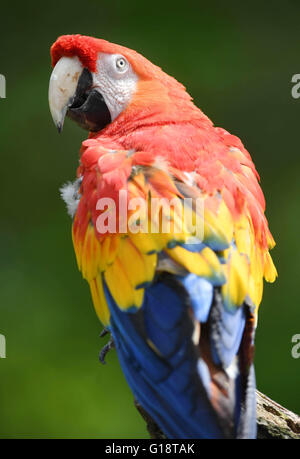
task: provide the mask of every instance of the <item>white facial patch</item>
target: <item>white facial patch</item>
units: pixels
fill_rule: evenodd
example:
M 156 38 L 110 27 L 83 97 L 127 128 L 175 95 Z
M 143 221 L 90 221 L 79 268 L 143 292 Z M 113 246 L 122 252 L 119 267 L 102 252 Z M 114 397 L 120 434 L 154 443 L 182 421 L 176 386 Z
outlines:
M 75 214 L 81 197 L 79 193 L 79 190 L 82 179 L 82 177 L 80 177 L 73 182 L 69 182 L 60 188 L 60 192 L 61 196 L 65 203 L 67 207 L 68 214 L 73 218 Z
M 100 53 L 97 62 L 97 72 L 93 74 L 93 86 L 99 90 L 103 97 L 111 115 L 112 121 L 124 110 L 130 102 L 136 89 L 138 78 L 132 69 L 126 58 L 118 54 L 112 54 Z

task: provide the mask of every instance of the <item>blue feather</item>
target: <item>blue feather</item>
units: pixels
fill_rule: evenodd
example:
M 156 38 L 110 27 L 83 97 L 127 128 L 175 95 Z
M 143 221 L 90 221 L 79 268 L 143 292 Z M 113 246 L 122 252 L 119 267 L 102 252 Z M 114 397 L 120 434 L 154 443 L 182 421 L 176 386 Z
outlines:
M 224 307 L 222 303 L 217 301 L 212 309 L 211 326 L 212 330 L 211 337 L 211 345 L 214 362 L 218 365 L 222 364 L 224 368 L 227 368 L 230 364 L 235 356 L 238 352 L 245 326 L 246 319 L 245 314 L 245 306 L 238 307 L 234 312 L 230 312 L 226 309 Z
M 193 328 L 184 299 L 179 292 L 162 282 L 158 282 L 146 290 L 144 303 L 141 309 L 135 314 L 129 314 L 119 309 L 105 285 L 105 292 L 111 312 L 111 330 L 117 345 L 117 350 L 124 373 L 135 396 L 140 403 L 158 424 L 169 438 L 222 438 L 223 434 L 216 415 L 208 399 L 197 370 L 197 356 L 191 340 Z M 150 336 L 153 343 L 157 349 L 157 353 L 148 345 L 147 340 Z M 162 355 L 166 352 L 173 355 L 166 360 Z M 164 310 L 160 319 L 160 309 Z M 168 330 L 166 330 L 166 319 L 168 324 Z M 155 327 L 160 330 L 155 332 Z M 168 308 L 170 313 L 166 315 Z M 175 312 L 174 316 L 171 310 Z
M 193 309 L 195 316 L 195 318 L 201 322 L 205 322 L 207 321 L 211 306 L 213 297 L 213 288 L 212 284 L 208 281 L 194 274 L 188 274 L 187 276 L 179 278 L 182 284 L 185 288 L 187 292 L 189 300 Z

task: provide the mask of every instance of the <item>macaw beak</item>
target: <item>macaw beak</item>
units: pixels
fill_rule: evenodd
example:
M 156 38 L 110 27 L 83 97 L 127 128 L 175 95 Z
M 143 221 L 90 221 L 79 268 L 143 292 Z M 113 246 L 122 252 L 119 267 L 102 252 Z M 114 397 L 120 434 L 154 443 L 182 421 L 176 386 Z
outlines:
M 93 88 L 93 78 L 92 74 L 88 69 L 83 67 L 78 57 L 62 57 L 55 66 L 50 77 L 49 90 L 49 101 L 50 111 L 54 122 L 59 132 L 62 132 L 65 117 L 68 116 L 85 129 L 92 131 L 98 131 L 102 129 L 111 122 L 111 115 L 103 97 L 96 87 Z

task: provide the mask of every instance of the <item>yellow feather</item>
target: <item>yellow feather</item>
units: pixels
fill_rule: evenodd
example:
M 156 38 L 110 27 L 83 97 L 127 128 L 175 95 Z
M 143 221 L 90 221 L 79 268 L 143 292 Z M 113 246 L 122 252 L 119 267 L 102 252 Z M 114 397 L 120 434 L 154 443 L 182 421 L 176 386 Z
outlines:
M 146 282 L 152 281 L 155 274 L 156 269 L 157 265 L 157 253 L 149 255 L 141 254 L 140 254 L 142 257 L 144 262 L 145 274 Z
M 187 271 L 206 278 L 212 278 L 217 277 L 221 282 L 223 278 L 223 274 L 221 265 L 215 253 L 210 249 L 208 247 L 204 249 L 199 253 L 190 252 L 182 247 L 176 247 L 172 249 L 166 249 L 166 251 L 170 257 L 187 270 Z
M 89 282 L 92 298 L 95 310 L 99 318 L 103 324 L 105 326 L 109 325 L 110 314 L 105 296 L 103 286 L 103 282 L 99 274 L 96 278 Z
M 263 274 L 262 257 L 261 250 L 255 246 L 252 248 L 252 252 L 250 262 L 250 269 L 249 292 L 249 296 L 255 305 L 258 307 L 260 303 L 262 298 L 263 286 Z
M 105 280 L 110 291 L 115 301 L 121 309 L 127 309 L 134 306 L 140 307 L 142 303 L 144 291 L 143 289 L 136 290 L 131 284 L 128 275 L 125 271 L 119 258 L 117 256 L 113 263 L 109 266 L 107 268 L 104 274 Z
M 151 234 L 147 233 L 142 233 L 138 232 L 140 233 L 129 233 L 129 236 L 134 245 L 138 248 L 139 251 L 145 254 L 153 252 L 158 252 L 158 245 L 157 245 L 155 240 L 153 239 Z
M 72 232 L 72 236 L 73 244 L 75 252 L 78 268 L 81 272 L 81 258 L 82 242 L 80 238 L 78 236 L 78 229 L 77 227 L 77 232 L 75 232 L 74 225 L 73 223 Z
M 270 232 L 269 230 L 267 236 L 267 241 L 269 249 L 270 249 L 274 248 L 276 244 L 271 233 Z
M 101 252 L 100 267 L 101 271 L 105 271 L 106 267 L 111 264 L 112 264 L 117 255 L 120 242 L 120 235 L 116 234 L 112 234 L 110 235 L 106 235 L 103 239 L 102 243 L 101 244 Z
M 150 255 L 142 255 L 139 251 L 133 244 L 129 238 L 126 238 L 122 240 L 119 248 L 118 257 L 129 279 L 131 284 L 134 288 L 147 282 L 152 281 L 155 272 L 156 264 L 156 254 Z
M 266 251 L 265 256 L 264 276 L 267 282 L 273 283 L 278 275 L 277 272 L 276 268 L 274 264 L 271 256 L 268 251 Z
M 228 246 L 232 240 L 233 234 L 233 223 L 231 215 L 226 205 L 222 199 L 216 214 L 211 210 L 207 209 L 204 202 L 204 241 L 213 239 L 220 241 Z
M 224 299 L 227 304 L 229 308 L 233 306 L 239 306 L 243 303 L 248 292 L 249 280 L 249 263 L 248 259 L 245 255 L 241 254 L 234 248 L 232 248 L 229 255 L 227 263 L 224 268 L 227 275 L 227 282 L 222 287 L 222 292 Z
M 91 277 L 89 276 L 90 272 L 89 272 L 91 265 L 91 231 L 93 231 L 93 227 L 89 224 L 86 231 L 82 247 L 81 258 L 81 268 L 82 274 L 85 279 L 90 279 Z
M 249 225 L 249 221 L 246 215 L 242 215 L 237 222 L 235 222 L 234 228 L 235 240 L 236 246 L 239 252 L 248 255 L 248 257 L 250 257 L 253 240 L 253 236 L 252 238 L 253 233 L 250 229 Z

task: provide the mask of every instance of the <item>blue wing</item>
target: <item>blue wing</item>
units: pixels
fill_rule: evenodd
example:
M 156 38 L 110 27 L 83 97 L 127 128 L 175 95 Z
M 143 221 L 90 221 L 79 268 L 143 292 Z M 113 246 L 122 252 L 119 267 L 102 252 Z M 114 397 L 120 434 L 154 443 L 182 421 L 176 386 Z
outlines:
M 105 285 L 105 293 L 111 314 L 111 331 L 113 335 L 122 369 L 136 399 L 156 422 L 168 438 L 232 438 L 237 437 L 254 438 L 256 434 L 254 387 L 255 388 L 254 372 L 249 361 L 246 369 L 242 367 L 241 357 L 245 327 L 250 310 L 246 304 L 233 313 L 226 310 L 223 306 L 221 296 L 206 280 L 190 274 L 184 277 L 176 277 L 166 274 L 158 277 L 155 283 L 147 288 L 143 304 L 139 310 L 130 312 L 119 309 Z M 247 326 L 247 340 L 249 334 Z

